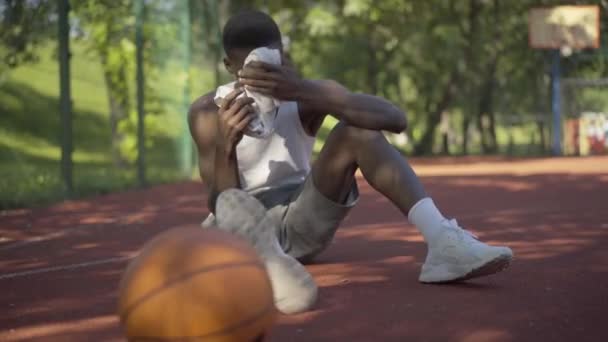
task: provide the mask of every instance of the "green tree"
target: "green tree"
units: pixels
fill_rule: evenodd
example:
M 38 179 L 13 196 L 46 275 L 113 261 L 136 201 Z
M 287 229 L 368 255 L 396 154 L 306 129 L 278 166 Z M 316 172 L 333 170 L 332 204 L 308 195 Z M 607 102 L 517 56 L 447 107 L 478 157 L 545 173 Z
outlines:
M 74 12 L 82 32 L 79 39 L 87 45 L 91 56 L 100 60 L 103 71 L 110 112 L 109 118 L 112 141 L 113 158 L 116 166 L 123 167 L 134 161 L 136 154 L 136 141 L 135 134 L 137 117 L 135 107 L 135 41 L 133 0 L 82 0 L 74 3 Z M 179 23 L 176 13 L 176 7 L 181 3 L 174 1 L 170 2 L 158 0 L 146 1 L 145 16 L 154 18 L 154 22 L 145 22 L 144 30 L 145 108 L 148 120 L 153 120 L 153 115 L 163 113 L 162 102 L 164 101 L 156 85 L 160 82 L 159 71 L 168 61 L 168 57 L 175 48 L 172 37 L 176 37 Z
M 0 5 L 0 77 L 10 68 L 14 68 L 25 63 L 36 62 L 38 58 L 37 49 L 40 44 L 56 36 L 56 15 L 54 15 L 56 9 L 55 1 L 42 1 L 4 0 Z

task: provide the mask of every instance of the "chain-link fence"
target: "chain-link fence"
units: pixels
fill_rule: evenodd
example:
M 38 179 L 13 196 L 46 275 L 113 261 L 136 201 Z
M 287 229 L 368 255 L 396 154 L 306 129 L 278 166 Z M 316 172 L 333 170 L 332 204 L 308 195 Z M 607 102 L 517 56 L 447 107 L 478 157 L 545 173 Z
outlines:
M 218 11 L 222 10 L 217 1 L 164 1 L 160 0 L 90 1 L 70 1 L 68 20 L 61 32 L 61 7 L 29 8 L 24 10 L 47 11 L 35 14 L 48 21 L 48 37 L 39 40 L 31 49 L 32 59 L 1 71 L 0 90 L 0 208 L 43 203 L 56 199 L 124 189 L 148 183 L 167 182 L 191 177 L 195 168 L 195 157 L 187 123 L 187 113 L 191 101 L 221 81 Z M 68 1 L 56 2 L 66 5 Z

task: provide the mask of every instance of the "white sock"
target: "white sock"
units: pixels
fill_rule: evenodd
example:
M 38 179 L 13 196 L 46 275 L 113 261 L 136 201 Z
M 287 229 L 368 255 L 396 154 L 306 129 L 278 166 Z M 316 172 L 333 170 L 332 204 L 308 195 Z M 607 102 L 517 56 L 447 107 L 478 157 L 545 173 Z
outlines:
M 432 199 L 427 197 L 418 201 L 410 210 L 408 214 L 408 220 L 416 226 L 423 236 L 425 240 L 429 245 L 432 241 L 442 229 L 441 222 L 446 219 L 440 212 L 435 205 Z

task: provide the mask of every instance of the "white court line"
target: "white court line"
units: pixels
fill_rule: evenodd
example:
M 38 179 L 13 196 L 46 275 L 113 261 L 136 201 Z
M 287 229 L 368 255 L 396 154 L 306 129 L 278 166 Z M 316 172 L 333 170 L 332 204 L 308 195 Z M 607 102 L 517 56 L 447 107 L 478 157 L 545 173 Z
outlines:
M 0 331 L 0 340 L 5 342 L 32 341 L 43 341 L 52 336 L 78 336 L 81 334 L 89 333 L 93 330 L 111 328 L 117 325 L 119 319 L 117 315 L 106 315 L 82 319 L 57 322 L 41 322 L 40 324 L 25 326 L 3 331 Z
M 124 257 L 119 257 L 103 259 L 87 262 L 59 266 L 47 267 L 24 271 L 18 272 L 9 273 L 0 275 L 0 280 L 3 280 L 28 276 L 61 271 L 73 270 L 77 269 L 86 268 L 93 266 L 119 262 L 128 260 L 134 257 L 132 256 L 122 256 Z
M 66 233 L 76 229 L 72 228 L 71 229 L 67 229 L 59 231 L 49 234 L 41 236 L 33 237 L 29 238 L 19 241 L 10 241 L 5 245 L 0 247 L 0 251 L 4 251 L 28 245 L 33 243 L 47 241 L 55 238 L 60 237 Z
M 103 229 L 110 228 L 114 229 L 117 227 L 114 225 L 104 225 L 100 226 L 94 225 L 91 226 L 83 225 L 78 226 L 57 231 L 44 235 L 31 237 L 21 240 L 14 241 L 5 239 L 5 244 L 0 246 L 0 252 L 17 248 L 27 246 L 34 243 L 45 242 L 57 238 L 68 235 L 70 233 L 88 229 Z M 138 226 L 133 228 L 139 228 Z

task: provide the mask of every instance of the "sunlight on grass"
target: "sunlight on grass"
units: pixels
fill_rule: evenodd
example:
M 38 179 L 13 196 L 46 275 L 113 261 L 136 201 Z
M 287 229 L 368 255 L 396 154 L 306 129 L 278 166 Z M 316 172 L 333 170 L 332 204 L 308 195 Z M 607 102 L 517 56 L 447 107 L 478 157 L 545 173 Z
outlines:
M 510 127 L 497 126 L 496 131 L 498 144 L 505 153 L 508 152 L 509 141 L 512 139 L 513 149 L 512 154 L 526 156 L 535 155 L 539 155 L 544 154 L 540 146 L 541 138 L 536 123 L 531 122 L 531 123 L 522 124 Z M 548 133 L 544 133 L 547 135 L 546 139 L 548 139 Z M 547 144 L 548 140 L 544 142 Z
M 41 49 L 41 58 L 39 63 L 24 65 L 8 72 L 8 77 L 0 86 L 0 192 L 0 209 L 28 206 L 43 205 L 65 198 L 60 171 L 61 149 L 60 145 L 61 127 L 58 96 L 59 92 L 58 66 L 54 53 L 55 46 L 50 44 Z M 107 96 L 100 63 L 97 58 L 93 57 L 77 42 L 72 43 L 71 78 L 73 104 L 73 169 L 74 197 L 94 195 L 137 187 L 136 167 L 117 168 L 112 164 L 111 143 Z M 146 145 L 147 159 L 146 171 L 148 184 L 172 182 L 182 178 L 177 170 L 176 153 L 176 137 L 184 129 L 183 96 L 175 79 L 167 83 L 159 83 L 158 87 L 166 91 L 163 95 L 163 113 L 159 115 L 149 115 L 146 120 L 147 138 Z
M 6 92 L 0 92 L 0 103 L 2 106 L 4 110 L 14 112 L 22 112 L 25 110 L 24 105 L 19 99 L 13 96 L 12 96 Z
M 0 163 L 0 209 L 5 209 L 26 206 L 44 205 L 65 198 L 62 183 L 60 177 L 60 168 L 59 161 L 43 165 L 30 163 Z M 87 164 L 81 163 L 75 165 L 73 173 L 75 192 L 72 196 L 77 197 L 104 194 L 116 191 L 129 189 L 137 187 L 136 172 L 133 168 L 123 169 L 118 169 L 111 165 L 105 164 Z M 152 167 L 147 169 L 148 181 L 153 184 L 173 182 L 181 178 L 179 174 L 173 167 Z
M 80 110 L 94 113 L 101 116 L 105 116 L 108 111 L 108 104 L 106 98 L 106 94 L 100 62 L 85 51 L 85 48 L 80 44 L 72 42 L 71 48 L 72 52 L 71 67 L 72 74 L 71 79 L 72 92 L 74 107 Z M 9 79 L 15 82 L 27 84 L 42 94 L 51 97 L 57 98 L 59 95 L 59 69 L 58 64 L 54 55 L 55 48 L 55 44 L 49 44 L 45 47 L 40 49 L 40 62 L 35 64 L 28 65 L 14 69 L 10 74 Z
M 0 85 L 0 202 L 0 208 L 44 204 L 65 198 L 60 176 L 60 148 L 61 124 L 59 106 L 59 73 L 54 44 L 49 44 L 41 48 L 39 63 L 26 64 L 7 73 L 8 77 Z M 82 43 L 74 41 L 72 45 L 71 74 L 73 105 L 73 173 L 75 196 L 98 194 L 135 187 L 137 183 L 135 167 L 117 168 L 112 163 L 111 137 L 108 102 L 102 67 L 98 58 L 86 50 Z M 215 81 L 211 70 L 198 67 L 195 62 L 191 67 L 190 94 L 188 99 L 184 98 L 184 73 L 179 58 L 174 56 L 157 72 L 152 87 L 160 98 L 155 109 L 148 108 L 146 119 L 146 170 L 149 184 L 162 183 L 182 179 L 178 170 L 180 148 L 185 139 L 190 140 L 185 121 L 189 102 L 212 88 Z M 528 146 L 535 131 L 533 124 L 512 129 L 515 154 L 536 151 Z M 324 122 L 315 141 L 313 155 L 317 156 L 331 130 L 338 121 L 329 115 Z M 505 147 L 510 133 L 504 128 L 498 127 L 497 134 L 500 145 Z M 135 132 L 136 114 L 134 110 L 129 113 L 129 120 L 122 122 Z M 129 134 L 126 138 L 133 156 L 136 149 L 135 134 Z M 479 148 L 471 148 L 471 154 L 480 153 Z M 457 153 L 459 146 L 452 146 L 451 151 Z M 134 86 L 128 91 L 135 92 Z
M 0 128 L 0 145 L 3 145 L 11 151 L 15 159 L 20 159 L 19 155 L 26 155 L 29 157 L 33 157 L 57 161 L 61 159 L 61 151 L 59 146 L 53 145 L 43 139 L 26 135 L 18 135 Z M 80 150 L 76 149 L 72 155 L 73 162 L 77 163 L 108 162 L 110 161 L 108 156 L 101 153 Z

